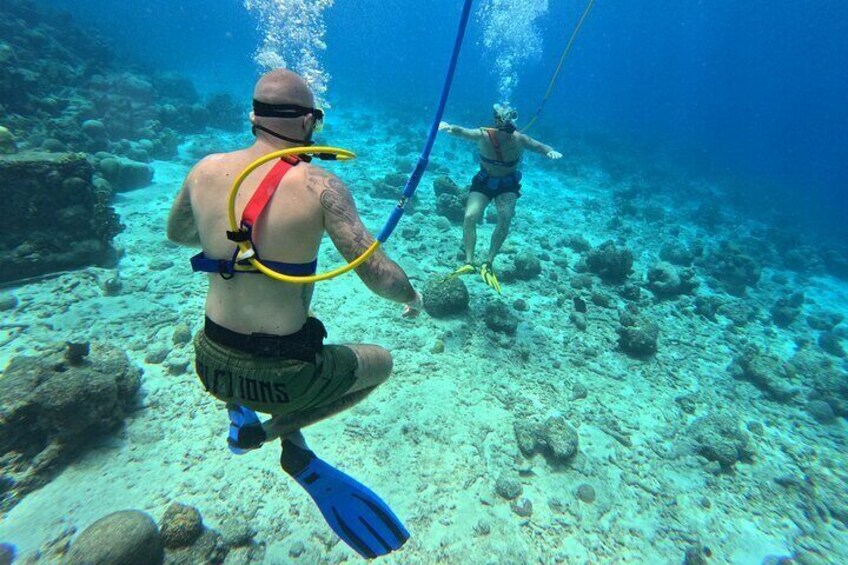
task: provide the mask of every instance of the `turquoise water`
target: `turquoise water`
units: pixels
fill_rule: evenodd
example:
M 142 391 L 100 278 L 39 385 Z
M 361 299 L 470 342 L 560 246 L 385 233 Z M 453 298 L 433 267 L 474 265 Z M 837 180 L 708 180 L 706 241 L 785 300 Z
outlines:
M 353 274 L 317 286 L 312 307 L 327 325 L 330 342 L 375 342 L 393 351 L 394 375 L 362 403 L 303 432 L 318 455 L 375 489 L 410 530 L 410 542 L 383 560 L 395 563 L 848 563 L 845 452 L 848 410 L 848 259 L 846 213 L 848 9 L 840 3 L 732 2 L 626 5 L 598 2 L 588 15 L 541 116 L 528 134 L 564 155 L 559 161 L 528 152 L 522 160 L 522 193 L 505 245 L 494 263 L 504 291 L 496 294 L 476 273 L 461 279 L 468 301 L 447 315 L 434 307 L 439 281 L 462 264 L 464 195 L 479 167 L 475 144 L 440 133 L 418 192 L 386 249 L 423 293 L 428 312 L 416 320 L 400 319 L 400 306 L 374 297 Z M 356 161 L 326 165 L 350 187 L 366 227 L 380 231 L 418 157 L 435 110 L 462 3 L 254 1 L 211 6 L 191 3 L 9 2 L 0 5 L 0 56 L 6 72 L 0 83 L 0 192 L 8 207 L 0 285 L 0 392 L 0 538 L 21 562 L 69 563 L 87 546 L 129 548 L 131 536 L 80 534 L 100 518 L 131 509 L 141 562 L 160 530 L 166 539 L 189 505 L 202 515 L 205 534 L 188 544 L 166 541 L 167 563 L 341 563 L 360 559 L 331 530 L 304 491 L 280 471 L 276 445 L 237 458 L 226 449 L 227 411 L 206 394 L 193 371 L 192 334 L 201 328 L 206 282 L 187 267 L 192 252 L 166 241 L 166 217 L 185 174 L 200 158 L 251 144 L 248 116 L 252 86 L 263 69 L 283 64 L 307 76 L 328 115 L 319 142 L 353 149 Z M 585 3 L 486 0 L 475 3 L 444 120 L 470 128 L 491 125 L 491 104 L 506 101 L 518 109 L 520 127 L 535 113 Z M 492 205 L 478 228 L 477 255 L 482 257 L 498 218 Z M 318 256 L 322 269 L 343 263 L 328 240 Z

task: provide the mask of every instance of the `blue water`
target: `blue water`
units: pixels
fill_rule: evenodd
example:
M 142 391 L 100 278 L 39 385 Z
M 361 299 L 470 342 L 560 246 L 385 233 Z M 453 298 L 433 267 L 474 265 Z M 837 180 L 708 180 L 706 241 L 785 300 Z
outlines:
M 741 186 L 745 191 L 777 202 L 802 220 L 803 229 L 818 229 L 842 242 L 848 238 L 844 220 L 848 205 L 848 6 L 841 1 L 797 2 L 785 0 L 744 2 L 718 1 L 598 3 L 584 27 L 547 108 L 540 130 L 564 144 L 579 132 L 600 133 L 629 143 L 678 152 L 691 167 Z M 366 0 L 359 2 L 340 2 L 326 11 L 327 49 L 322 58 L 331 78 L 329 100 L 354 98 L 384 108 L 430 109 L 434 105 L 460 5 L 457 1 L 410 2 Z M 178 70 L 197 78 L 203 91 L 225 90 L 245 97 L 258 71 L 251 58 L 259 40 L 255 18 L 237 2 L 217 3 L 152 1 L 139 4 L 83 0 L 79 2 L 53 1 L 111 36 L 120 52 L 159 68 Z M 514 100 L 524 116 L 534 112 L 560 53 L 584 5 L 579 2 L 551 2 L 548 13 L 538 20 L 544 55 L 524 63 Z M 481 24 L 473 18 L 447 115 L 455 119 L 485 119 L 497 93 L 491 55 L 481 48 Z
M 401 321 L 399 305 L 374 298 L 353 274 L 316 287 L 315 308 L 326 320 L 332 342 L 361 339 L 393 350 L 393 377 L 359 406 L 306 431 L 311 446 L 383 494 L 414 536 L 388 563 L 681 563 L 686 550 L 719 563 L 775 565 L 779 555 L 805 555 L 805 564 L 846 562 L 845 439 L 848 435 L 848 260 L 848 143 L 848 2 L 836 1 L 597 1 L 532 134 L 566 155 L 558 162 L 527 152 L 521 163 L 523 187 L 509 236 L 494 265 L 505 287 L 500 296 L 475 272 L 463 279 L 470 297 L 465 311 Z M 165 245 L 164 223 L 178 187 L 191 166 L 208 153 L 236 149 L 251 140 L 247 118 L 253 86 L 261 71 L 255 56 L 268 32 L 240 0 L 221 2 L 174 1 L 44 0 L 106 37 L 121 66 L 145 75 L 168 71 L 191 77 L 201 94 L 230 93 L 245 117 L 242 131 L 183 126 L 171 153 L 139 151 L 171 135 L 161 130 L 114 134 L 106 149 L 148 163 L 154 178 L 110 200 L 126 228 L 114 241 L 122 253 L 117 265 L 88 267 L 0 287 L 2 359 L 25 354 L 61 358 L 65 339 L 91 340 L 95 360 L 102 340 L 113 344 L 144 370 L 141 404 L 115 436 L 86 450 L 0 518 L 0 542 L 17 543 L 28 553 L 51 540 L 55 552 L 72 534 L 123 503 L 159 518 L 173 500 L 198 505 L 209 525 L 255 527 L 255 538 L 268 564 L 353 562 L 354 554 L 332 535 L 303 493 L 278 473 L 278 455 L 267 448 L 234 461 L 225 447 L 226 411 L 202 391 L 193 372 L 192 333 L 201 329 L 205 280 L 188 274 L 189 250 Z M 327 127 L 320 140 L 357 151 L 360 160 L 325 164 L 349 185 L 366 226 L 378 229 L 396 201 L 398 179 L 409 173 L 437 103 L 462 1 L 338 0 L 321 15 L 327 49 L 316 53 L 327 82 Z M 444 119 L 468 127 L 490 124 L 492 104 L 509 98 L 525 123 L 535 112 L 584 4 L 574 0 L 479 0 L 475 5 Z M 440 133 L 422 188 L 387 248 L 427 299 L 462 261 L 464 191 L 477 170 L 477 148 L 463 139 Z M 61 143 L 35 128 L 16 132 L 26 153 Z M 120 132 L 121 110 L 101 101 L 109 132 Z M 479 222 L 478 260 L 500 213 Z M 98 88 L 131 88 L 133 81 L 112 77 L 81 95 L 102 96 Z M 608 276 L 602 250 L 612 246 L 622 277 Z M 322 271 L 341 263 L 331 244 L 318 255 Z M 434 195 L 436 175 L 455 181 L 458 192 Z M 78 122 L 55 130 L 76 149 Z M 496 24 L 508 29 L 498 50 L 487 47 Z M 498 21 L 482 5 L 517 5 Z M 110 157 L 91 155 L 102 181 Z M 161 102 L 151 120 L 175 119 Z M 261 0 L 308 7 L 319 0 Z M 0 473 L 0 509 L 9 490 Z M 535 22 L 524 18 L 533 5 L 540 9 Z M 58 118 L 32 110 L 32 121 Z M 174 102 L 188 115 L 192 102 Z

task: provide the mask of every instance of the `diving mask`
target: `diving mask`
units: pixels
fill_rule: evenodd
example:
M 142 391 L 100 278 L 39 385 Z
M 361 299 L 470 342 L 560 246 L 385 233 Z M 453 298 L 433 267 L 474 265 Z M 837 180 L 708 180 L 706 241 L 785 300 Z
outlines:
M 295 118 L 305 116 L 312 114 L 315 120 L 314 133 L 320 133 L 323 128 L 324 117 L 325 115 L 322 109 L 314 107 L 307 107 L 294 104 L 275 104 L 263 102 L 254 99 L 253 104 L 254 115 L 258 117 L 281 118 Z

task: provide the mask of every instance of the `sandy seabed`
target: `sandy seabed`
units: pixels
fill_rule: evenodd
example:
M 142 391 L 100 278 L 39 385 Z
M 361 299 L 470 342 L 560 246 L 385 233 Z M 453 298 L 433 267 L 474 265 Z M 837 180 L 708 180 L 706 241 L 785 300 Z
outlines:
M 833 520 L 817 523 L 806 514 L 799 497 L 785 494 L 773 479 L 787 475 L 804 476 L 807 464 L 848 487 L 845 465 L 846 421 L 821 426 L 799 407 L 770 401 L 750 385 L 734 381 L 726 369 L 736 353 L 727 321 L 683 315 L 674 301 L 657 302 L 649 311 L 662 328 L 658 353 L 649 360 L 634 360 L 617 351 L 616 323 L 622 300 L 613 295 L 612 308 L 589 307 L 587 331 L 576 330 L 557 298 L 557 287 L 568 282 L 579 254 L 549 244 L 564 235 L 581 235 L 594 245 L 623 234 L 636 259 L 632 280 L 639 281 L 656 259 L 666 228 L 632 217 L 615 233 L 610 228 L 612 182 L 602 169 L 563 160 L 562 166 L 525 156 L 524 192 L 501 262 L 525 248 L 545 256 L 542 275 L 534 280 L 505 284 L 504 300 L 527 302 L 516 336 L 506 340 L 490 331 L 483 321 L 484 306 L 496 297 L 476 276 L 465 279 L 472 297 L 469 312 L 454 319 L 400 319 L 401 307 L 372 296 L 353 274 L 317 287 L 313 307 L 328 326 L 331 341 L 359 340 L 384 345 L 395 353 L 395 376 L 363 402 L 346 413 L 305 430 L 307 439 L 318 454 L 379 492 L 406 524 L 413 536 L 402 551 L 383 560 L 388 563 L 681 563 L 687 546 L 708 545 L 714 563 L 759 564 L 769 555 L 787 555 L 803 549 L 819 552 L 821 563 L 848 563 L 848 536 L 843 525 Z M 93 268 L 12 289 L 19 302 L 13 321 L 29 326 L 0 351 L 3 367 L 16 354 L 36 354 L 45 344 L 68 339 L 110 343 L 123 348 L 144 371 L 141 406 L 116 436 L 85 453 L 45 487 L 28 495 L 0 521 L 0 540 L 13 542 L 25 555 L 74 526 L 80 530 L 112 510 L 140 509 L 158 519 L 174 500 L 200 509 L 206 525 L 216 529 L 228 520 L 249 522 L 266 548 L 267 564 L 358 562 L 358 557 L 336 539 L 307 495 L 280 471 L 276 444 L 237 458 L 226 449 L 227 416 L 223 405 L 209 398 L 192 372 L 192 344 L 172 346 L 174 327 L 183 322 L 196 331 L 202 322 L 205 278 L 191 273 L 188 260 L 193 251 L 174 247 L 163 236 L 167 211 L 189 166 L 185 160 L 153 163 L 156 181 L 150 187 L 117 196 L 115 207 L 127 228 L 115 242 L 125 253 L 117 269 L 125 287 L 119 296 L 104 296 L 100 286 L 115 271 Z M 387 248 L 418 286 L 457 267 L 461 226 L 449 227 L 434 213 L 433 174 L 424 177 L 413 212 L 401 225 L 417 225 L 420 234 L 407 240 L 399 229 Z M 715 407 L 764 424 L 753 461 L 721 475 L 708 472 L 698 457 L 680 455 L 675 447 L 687 424 Z M 343 140 L 353 148 L 366 148 L 357 163 L 332 167 L 351 186 L 366 224 L 376 232 L 394 203 L 367 195 L 368 181 L 391 172 L 399 136 L 382 145 L 369 144 L 367 131 Z M 562 415 L 580 433 L 580 454 L 568 466 L 554 467 L 544 457 L 526 458 L 519 451 L 513 427 L 517 419 Z M 848 286 L 825 276 L 804 279 L 807 304 L 848 313 Z M 456 140 L 440 139 L 434 157 L 462 187 L 476 170 L 468 148 Z M 786 357 L 795 349 L 794 334 L 757 319 L 744 327 L 745 336 Z M 493 487 L 504 471 L 518 475 L 533 515 L 521 518 Z M 681 240 L 722 239 L 727 233 L 706 234 L 661 196 L 654 202 L 675 220 Z M 699 400 L 695 414 L 682 413 L 674 398 L 695 393 Z M 597 497 L 590 505 L 574 495 L 581 483 L 593 486 Z M 150 350 L 170 348 L 164 363 L 144 363 Z M 341 261 L 328 243 L 319 262 L 325 268 Z M 482 255 L 492 225 L 481 227 L 477 251 Z M 587 398 L 574 399 L 575 384 L 586 386 Z M 744 232 L 758 228 L 753 222 L 726 228 Z M 552 256 L 566 256 L 569 268 L 553 263 Z M 445 351 L 432 352 L 438 340 Z

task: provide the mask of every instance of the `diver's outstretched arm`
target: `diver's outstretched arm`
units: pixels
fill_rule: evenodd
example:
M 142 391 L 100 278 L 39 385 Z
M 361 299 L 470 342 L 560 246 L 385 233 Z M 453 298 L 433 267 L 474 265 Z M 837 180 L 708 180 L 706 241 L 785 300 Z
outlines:
M 552 159 L 558 159 L 562 157 L 562 154 L 556 151 L 551 147 L 532 138 L 524 134 L 518 134 L 522 144 L 525 148 Z
M 482 130 L 478 128 L 472 129 L 464 128 L 460 126 L 452 125 L 442 121 L 439 125 L 439 130 L 458 137 L 469 140 L 476 141 L 482 138 L 483 134 Z

